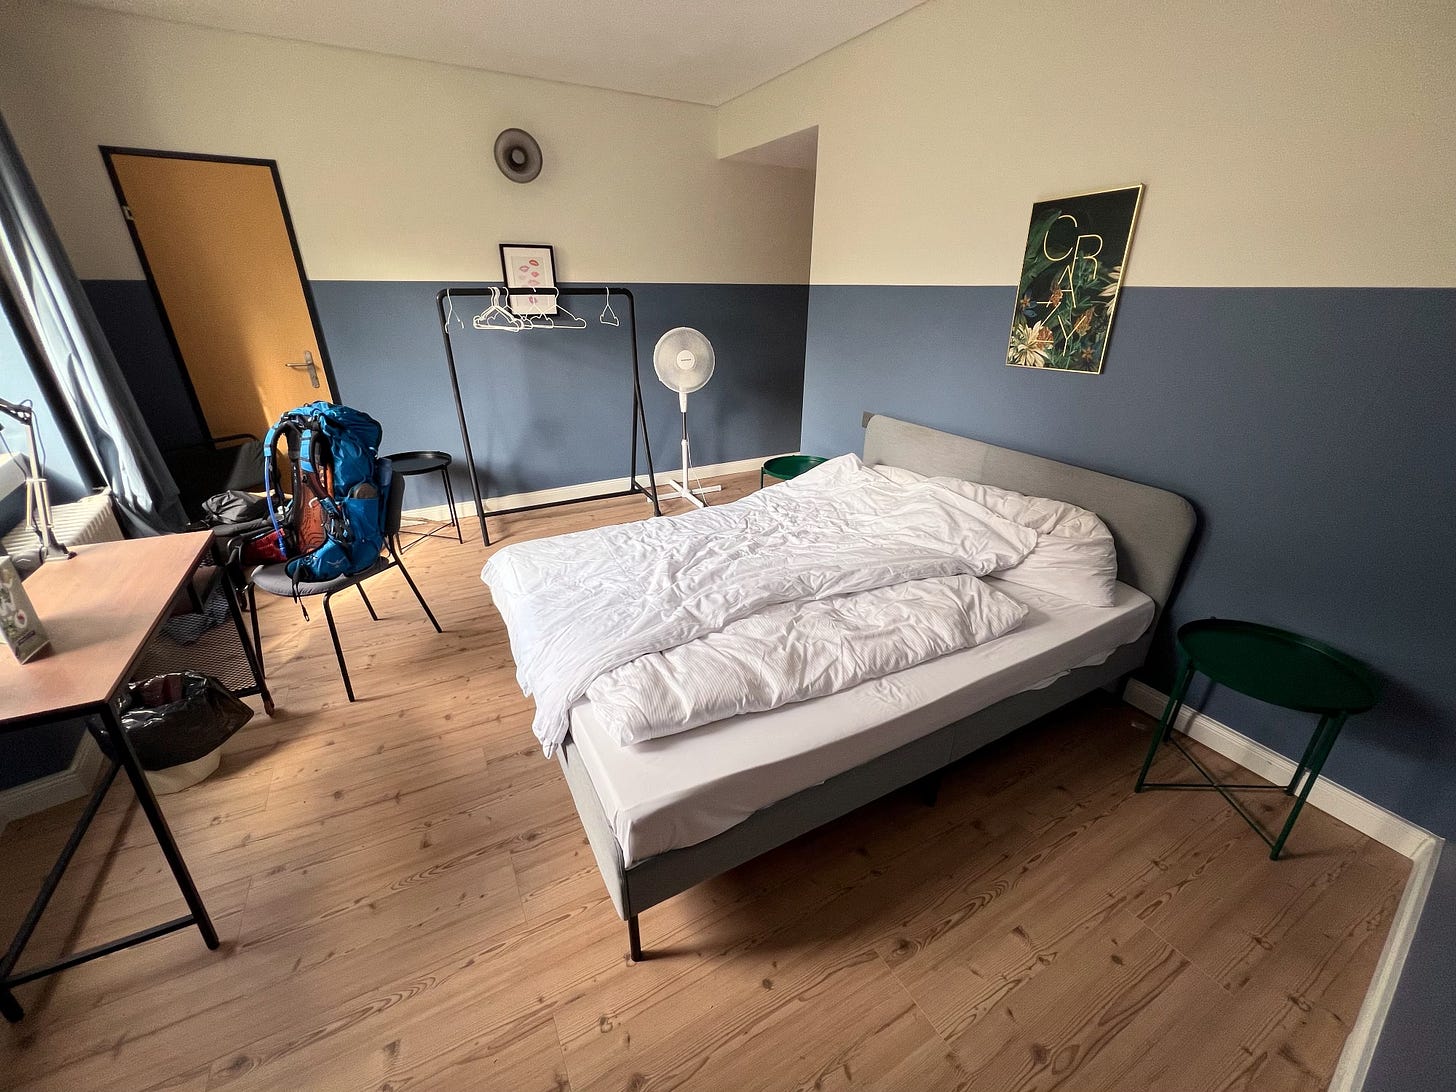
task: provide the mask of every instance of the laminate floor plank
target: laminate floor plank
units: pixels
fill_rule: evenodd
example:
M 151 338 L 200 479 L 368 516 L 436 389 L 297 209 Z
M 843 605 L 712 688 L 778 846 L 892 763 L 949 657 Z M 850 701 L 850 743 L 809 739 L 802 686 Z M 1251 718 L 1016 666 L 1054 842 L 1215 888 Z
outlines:
M 278 717 L 258 716 L 226 744 L 219 774 L 161 802 L 224 941 L 214 954 L 189 930 L 19 989 L 28 1019 L 0 1029 L 0 1084 L 33 1092 L 283 1090 L 333 1092 L 864 1089 L 1082 1090 L 1318 1089 L 1328 1080 L 1363 997 L 1409 871 L 1408 861 L 1311 808 L 1278 863 L 1215 794 L 1131 792 L 1153 720 L 1105 695 L 1091 695 L 945 770 L 935 807 L 907 787 L 647 911 L 640 918 L 649 959 L 635 966 L 557 763 L 544 759 L 529 727 L 534 705 L 518 691 L 507 636 L 478 571 L 500 544 L 646 516 L 641 497 L 491 518 L 494 543 L 426 540 L 405 561 L 447 632 L 436 635 L 398 575 L 370 582 L 378 623 L 352 595 L 339 596 L 337 618 L 359 701 L 346 702 L 320 611 L 307 623 L 291 600 L 263 597 L 260 623 Z M 124 784 L 116 785 L 31 948 L 36 960 L 183 912 L 158 848 Z M 0 839 L 0 928 L 15 925 L 82 807 L 74 801 L 10 824 Z M 1288 800 L 1274 793 L 1248 797 L 1266 823 L 1276 825 Z M 1185 780 L 1192 772 L 1166 747 L 1155 776 Z M 757 473 L 726 479 L 725 501 L 755 489 Z M 1212 769 L 1231 774 L 1231 763 L 1189 743 Z

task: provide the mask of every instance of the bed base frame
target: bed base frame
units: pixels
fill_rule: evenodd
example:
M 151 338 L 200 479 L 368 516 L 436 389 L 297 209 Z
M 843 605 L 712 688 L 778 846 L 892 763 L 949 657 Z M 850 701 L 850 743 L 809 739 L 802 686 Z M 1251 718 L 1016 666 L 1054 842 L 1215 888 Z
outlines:
M 1098 688 L 1119 687 L 1145 661 L 1162 612 L 1171 597 L 1197 518 L 1186 499 L 1164 490 L 877 415 L 866 419 L 865 462 L 890 464 L 922 473 L 947 475 L 1074 503 L 1099 513 L 1117 540 L 1120 579 L 1155 599 L 1158 613 L 1141 639 L 1118 648 L 1104 663 L 1073 670 L 1048 687 L 1017 694 L 763 809 L 711 839 L 626 865 L 621 848 L 574 742 L 569 737 L 557 754 L 612 903 L 627 925 L 631 960 L 643 960 L 638 914 L 710 878 L 730 870 L 881 797 L 919 781 L 933 782 L 942 770 L 980 748 Z

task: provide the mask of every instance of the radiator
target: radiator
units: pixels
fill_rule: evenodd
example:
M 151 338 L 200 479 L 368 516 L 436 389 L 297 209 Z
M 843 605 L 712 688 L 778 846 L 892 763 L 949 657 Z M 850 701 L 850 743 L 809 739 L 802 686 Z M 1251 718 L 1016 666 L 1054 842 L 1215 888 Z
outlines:
M 113 510 L 109 492 L 102 492 L 71 503 L 52 506 L 52 515 L 57 537 L 63 545 L 70 546 L 121 540 L 123 536 Z M 35 552 L 38 541 L 28 526 L 22 524 L 3 536 L 0 542 L 6 553 L 21 555 Z

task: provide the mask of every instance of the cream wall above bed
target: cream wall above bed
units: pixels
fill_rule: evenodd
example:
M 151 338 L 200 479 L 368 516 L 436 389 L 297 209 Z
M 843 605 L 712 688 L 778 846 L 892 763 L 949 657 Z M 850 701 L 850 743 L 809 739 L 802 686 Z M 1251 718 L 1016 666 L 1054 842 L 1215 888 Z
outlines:
M 1456 87 L 1448 57 L 1456 32 L 1456 5 L 1447 0 L 1394 0 L 1378 3 L 1257 0 L 1011 4 L 979 0 L 934 0 L 724 105 L 719 112 L 718 152 L 726 156 L 809 126 L 819 126 L 812 280 L 815 284 L 1000 285 L 1016 280 L 1033 200 L 1140 182 L 1148 186 L 1129 267 L 1128 284 L 1181 286 L 1456 286 L 1456 218 L 1451 211 L 1456 174 Z

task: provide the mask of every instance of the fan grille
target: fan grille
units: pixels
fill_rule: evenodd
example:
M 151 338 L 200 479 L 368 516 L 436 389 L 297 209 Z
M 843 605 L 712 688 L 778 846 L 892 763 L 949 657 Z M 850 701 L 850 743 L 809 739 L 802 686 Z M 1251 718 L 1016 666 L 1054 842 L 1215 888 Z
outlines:
M 660 381 L 670 389 L 681 394 L 689 394 L 701 389 L 712 376 L 715 365 L 715 355 L 712 345 L 701 332 L 686 326 L 668 330 L 657 342 L 653 355 L 654 369 Z

